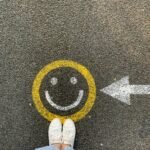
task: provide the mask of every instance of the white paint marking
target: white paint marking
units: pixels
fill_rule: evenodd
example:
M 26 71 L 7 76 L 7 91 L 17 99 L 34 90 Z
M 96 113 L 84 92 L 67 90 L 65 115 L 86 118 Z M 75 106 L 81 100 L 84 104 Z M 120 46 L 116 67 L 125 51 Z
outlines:
M 62 106 L 58 105 L 52 101 L 52 99 L 48 91 L 45 91 L 45 96 L 50 105 L 54 107 L 55 109 L 63 111 L 67 111 L 76 107 L 79 105 L 83 97 L 84 93 L 84 91 L 82 90 L 80 90 L 79 93 L 77 100 L 72 104 L 68 106 Z
M 71 77 L 70 81 L 73 85 L 77 84 L 78 81 L 76 77 Z
M 110 85 L 106 87 L 101 90 L 99 90 L 121 101 L 122 102 L 127 103 L 125 104 L 131 105 L 130 99 L 130 95 L 133 94 L 150 94 L 150 85 L 130 85 L 129 80 L 129 76 L 127 76 L 118 81 L 113 83 Z
M 29 103 L 30 108 L 32 105 L 32 103 Z
M 56 77 L 52 77 L 50 81 L 52 85 L 56 85 L 58 83 L 58 79 Z

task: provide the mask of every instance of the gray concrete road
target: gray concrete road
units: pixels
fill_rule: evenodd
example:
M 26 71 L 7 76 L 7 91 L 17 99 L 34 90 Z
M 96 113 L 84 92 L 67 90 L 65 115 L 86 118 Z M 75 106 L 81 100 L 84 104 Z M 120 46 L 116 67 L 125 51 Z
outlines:
M 76 123 L 77 131 L 77 136 L 75 146 L 77 150 L 150 150 L 150 95 L 131 95 L 131 101 L 132 105 L 127 105 L 99 91 L 100 90 L 125 76 L 129 75 L 131 84 L 137 84 L 150 85 L 150 50 L 149 43 L 150 23 L 149 25 L 150 4 L 148 0 L 73 0 L 16 0 L 12 1 L 8 0 L 0 0 L 0 120 L 0 150 L 32 150 L 35 148 L 48 145 L 47 131 L 49 122 L 42 117 L 37 111 L 32 100 L 32 87 L 33 81 L 37 73 L 48 63 L 60 59 L 68 59 L 73 60 L 85 66 L 89 69 L 95 80 L 97 89 L 97 95 L 95 104 L 90 113 L 83 119 Z M 70 92 L 70 86 L 62 84 L 66 82 L 72 75 L 81 76 L 72 70 L 60 70 L 54 75 L 63 81 L 59 85 L 60 89 L 55 89 L 57 100 L 58 103 L 67 105 L 76 95 L 75 90 L 80 87 L 75 87 Z M 80 86 L 86 89 L 86 84 L 78 82 Z M 42 88 L 50 86 L 46 81 Z M 63 112 L 56 111 L 63 116 Z M 48 104 L 45 104 L 48 108 Z

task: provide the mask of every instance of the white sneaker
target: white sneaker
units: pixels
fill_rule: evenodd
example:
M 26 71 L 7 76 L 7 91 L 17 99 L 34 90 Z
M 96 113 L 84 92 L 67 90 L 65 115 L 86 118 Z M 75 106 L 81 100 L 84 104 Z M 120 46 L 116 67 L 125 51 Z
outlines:
M 62 140 L 63 144 L 66 144 L 71 146 L 72 148 L 74 145 L 75 138 L 76 132 L 76 130 L 74 122 L 70 119 L 66 119 L 68 120 L 65 120 L 63 127 L 63 135 Z
M 50 124 L 48 132 L 49 139 L 49 143 L 50 145 L 55 144 L 61 144 L 62 142 L 62 125 L 60 119 L 56 118 L 53 120 L 52 121 Z

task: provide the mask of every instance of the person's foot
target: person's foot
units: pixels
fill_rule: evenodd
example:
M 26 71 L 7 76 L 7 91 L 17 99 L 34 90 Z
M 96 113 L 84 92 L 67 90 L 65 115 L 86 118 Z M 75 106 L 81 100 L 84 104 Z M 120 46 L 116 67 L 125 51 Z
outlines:
M 62 140 L 62 125 L 60 119 L 56 118 L 50 123 L 50 124 L 48 132 L 49 139 L 49 143 L 50 145 L 54 145 L 58 147 L 59 147 L 60 144 L 61 146 Z
M 63 127 L 62 143 L 62 146 L 65 147 L 69 146 L 73 147 L 74 145 L 75 138 L 76 132 L 75 124 L 74 123 L 71 119 L 66 119 L 68 120 L 65 120 Z

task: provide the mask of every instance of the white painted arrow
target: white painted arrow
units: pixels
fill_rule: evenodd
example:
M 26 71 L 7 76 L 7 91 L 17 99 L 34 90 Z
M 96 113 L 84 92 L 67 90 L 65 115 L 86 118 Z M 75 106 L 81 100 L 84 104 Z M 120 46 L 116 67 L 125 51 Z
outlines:
M 130 98 L 130 94 L 150 94 L 150 85 L 130 85 L 129 80 L 129 76 L 127 76 L 118 81 L 113 83 L 110 85 L 106 87 L 101 90 L 99 90 L 121 101 L 122 102 L 127 103 L 125 104 L 131 105 Z

